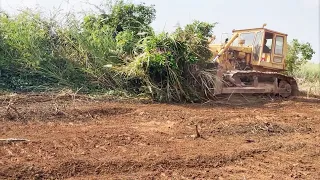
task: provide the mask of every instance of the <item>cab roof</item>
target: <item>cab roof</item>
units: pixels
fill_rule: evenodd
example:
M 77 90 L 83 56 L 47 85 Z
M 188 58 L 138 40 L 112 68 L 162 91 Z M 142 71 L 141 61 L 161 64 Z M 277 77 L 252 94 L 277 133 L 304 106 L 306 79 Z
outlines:
M 241 29 L 235 30 L 235 29 L 231 32 L 239 32 L 254 31 L 260 31 L 260 30 L 272 33 L 281 34 L 279 35 L 289 36 L 287 34 L 279 32 L 265 28 L 253 28 L 249 29 Z

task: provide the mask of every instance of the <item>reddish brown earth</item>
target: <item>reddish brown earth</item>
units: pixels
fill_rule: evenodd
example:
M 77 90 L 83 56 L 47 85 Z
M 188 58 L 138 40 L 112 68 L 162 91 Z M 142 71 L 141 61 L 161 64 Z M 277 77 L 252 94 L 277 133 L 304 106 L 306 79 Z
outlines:
M 121 101 L 97 100 L 87 99 L 83 97 L 70 98 L 33 95 L 21 95 L 13 97 L 1 96 L 0 103 L 0 139 L 15 138 L 22 138 L 30 141 L 24 142 L 0 142 L 0 179 L 240 179 L 320 179 L 320 101 L 315 99 L 297 98 L 284 101 L 277 100 L 273 101 L 266 100 L 258 103 L 247 103 L 240 105 L 232 105 L 225 103 L 187 104 L 153 104 Z M 201 137 L 195 138 L 197 123 Z

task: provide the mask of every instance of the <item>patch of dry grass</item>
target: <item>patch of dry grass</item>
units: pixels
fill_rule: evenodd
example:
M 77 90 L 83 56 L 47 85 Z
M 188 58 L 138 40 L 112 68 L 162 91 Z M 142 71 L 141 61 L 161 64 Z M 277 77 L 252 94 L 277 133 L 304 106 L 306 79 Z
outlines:
M 308 96 L 314 96 L 312 95 L 320 96 L 320 65 L 318 64 L 312 63 L 308 63 L 304 65 L 303 65 L 297 73 L 296 71 L 296 76 L 298 80 L 298 83 L 300 91 L 301 91 Z
M 307 81 L 309 80 L 302 79 L 298 79 L 298 82 L 299 90 L 308 96 L 312 96 L 317 95 L 315 96 L 320 96 L 320 80 L 313 82 Z

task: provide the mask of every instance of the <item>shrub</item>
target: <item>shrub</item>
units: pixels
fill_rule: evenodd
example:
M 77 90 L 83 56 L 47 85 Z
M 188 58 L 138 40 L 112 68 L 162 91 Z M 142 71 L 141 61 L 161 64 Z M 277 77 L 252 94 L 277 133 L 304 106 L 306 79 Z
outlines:
M 208 43 L 207 39 L 214 25 L 195 21 L 194 23 L 186 26 L 185 29 L 179 28 L 172 34 L 166 33 L 161 33 L 157 35 L 147 36 L 139 43 L 137 48 L 141 50 L 142 53 L 135 57 L 134 61 L 129 64 L 126 68 L 126 72 L 130 76 L 140 77 L 146 86 L 145 90 L 150 93 L 152 97 L 160 101 L 199 101 L 203 96 L 197 90 L 201 87 L 209 84 L 204 81 L 202 83 L 197 82 L 201 79 L 200 71 L 193 67 L 206 62 L 212 55 L 208 47 Z M 212 88 L 212 83 L 207 88 Z M 211 78 L 213 78 L 215 74 L 211 74 Z

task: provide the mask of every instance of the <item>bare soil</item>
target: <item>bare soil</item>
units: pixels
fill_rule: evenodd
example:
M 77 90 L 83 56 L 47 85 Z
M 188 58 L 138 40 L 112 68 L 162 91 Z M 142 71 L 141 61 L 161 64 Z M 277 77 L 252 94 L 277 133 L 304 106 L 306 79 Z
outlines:
M 244 97 L 241 104 L 232 102 L 232 98 L 223 102 L 209 102 L 205 104 L 163 104 L 126 101 L 96 100 L 81 96 L 18 95 L 14 96 L 2 95 L 0 99 L 0 139 L 19 138 L 29 140 L 24 142 L 18 142 L 0 141 L 0 179 L 242 179 L 320 179 L 320 100 L 300 97 L 288 100 L 267 100 L 256 102 Z M 200 136 L 195 135 L 197 125 Z

